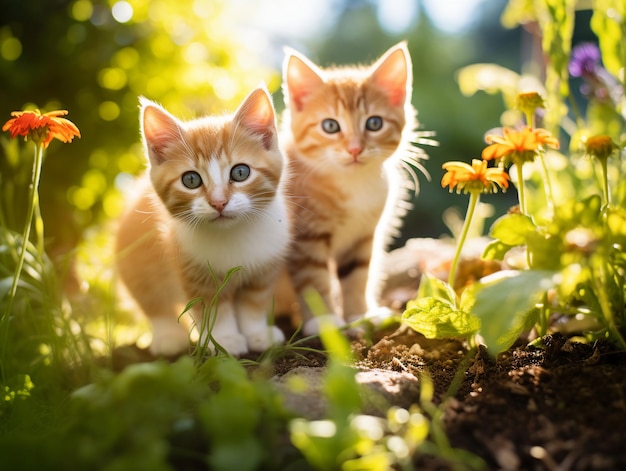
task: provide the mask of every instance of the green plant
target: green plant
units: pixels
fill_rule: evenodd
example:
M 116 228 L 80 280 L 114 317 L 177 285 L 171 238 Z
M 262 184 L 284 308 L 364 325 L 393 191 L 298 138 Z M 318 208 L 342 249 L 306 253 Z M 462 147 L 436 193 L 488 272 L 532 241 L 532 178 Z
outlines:
M 6 380 L 5 372 L 2 366 L 6 351 L 6 346 L 8 342 L 10 318 L 15 315 L 13 308 L 14 303 L 28 251 L 27 248 L 34 219 L 36 235 L 36 258 L 42 269 L 44 262 L 44 247 L 43 222 L 41 215 L 39 200 L 39 186 L 45 150 L 53 139 L 57 139 L 63 142 L 71 142 L 75 136 L 81 137 L 77 127 L 70 121 L 61 117 L 68 113 L 64 110 L 54 111 L 42 114 L 36 109 L 32 111 L 16 111 L 11 113 L 13 117 L 3 125 L 2 130 L 10 132 L 12 138 L 20 136 L 34 144 L 35 155 L 29 191 L 29 197 L 26 216 L 21 242 L 7 234 L 2 241 L 9 244 L 5 246 L 11 253 L 16 254 L 16 261 L 6 266 L 15 266 L 13 275 L 10 279 L 10 288 L 5 292 L 0 291 L 0 302 L 2 302 L 3 310 L 0 322 L 1 341 L 0 368 L 2 379 Z M 45 270 L 41 269 L 37 273 L 43 274 Z
M 574 48 L 570 63 L 573 2 L 564 0 L 548 2 L 511 1 L 504 17 L 505 22 L 537 20 L 542 32 L 544 52 L 547 56 L 546 101 L 540 95 L 541 89 L 520 93 L 511 79 L 516 74 L 493 65 L 471 66 L 461 71 L 458 78 L 465 93 L 487 88 L 479 77 L 488 75 L 491 85 L 498 82 L 510 110 L 506 117 L 516 116 L 516 122 L 504 127 L 501 134 L 489 133 L 482 159 L 497 161 L 500 169 L 510 168 L 519 196 L 519 208 L 497 219 L 488 233 L 492 239 L 483 255 L 484 259 L 506 261 L 510 269 L 491 275 L 464 289 L 460 299 L 451 287 L 457 260 L 453 261 L 449 284 L 425 276 L 416 300 L 409 304 L 403 317 L 409 325 L 430 336 L 472 337 L 478 333 L 493 354 L 508 349 L 520 335 L 534 327 L 540 337 L 549 331 L 551 320 L 558 317 L 584 319 L 587 327 L 581 333 L 591 338 L 606 338 L 626 348 L 623 334 L 626 327 L 624 258 L 626 227 L 626 186 L 620 176 L 626 169 L 621 157 L 623 146 L 617 144 L 625 129 L 623 82 L 600 64 L 601 55 L 614 71 L 624 66 L 623 44 L 616 38 L 626 29 L 626 5 L 620 3 L 614 16 L 606 15 L 607 2 L 594 2 L 593 28 L 599 39 L 601 51 L 589 44 Z M 572 103 L 575 123 L 564 114 L 565 101 L 570 96 L 568 72 L 586 80 L 587 115 L 584 119 Z M 542 119 L 553 130 L 560 124 L 562 130 L 569 133 L 569 155 L 557 151 L 561 144 L 548 130 L 536 127 L 537 110 L 545 108 Z M 459 180 L 448 170 L 442 185 Z M 590 157 L 599 163 L 599 177 L 590 161 Z M 462 237 L 457 244 L 457 257 L 463 242 Z M 507 80 L 498 80 L 499 74 L 506 74 Z M 525 125 L 520 128 L 511 127 L 523 121 Z
M 6 227 L 4 213 L 0 213 L 0 301 L 0 378 L 5 391 L 10 398 L 22 382 L 43 387 L 50 376 L 56 375 L 66 378 L 74 373 L 67 371 L 67 364 L 73 364 L 77 373 L 80 369 L 76 365 L 89 363 L 88 345 L 80 330 L 69 317 L 63 304 L 56 272 L 43 248 L 44 229 L 39 206 L 39 186 L 45 150 L 54 138 L 67 143 L 81 134 L 73 123 L 63 117 L 68 111 L 55 111 L 42 114 L 38 110 L 12 112 L 13 117 L 3 125 L 2 130 L 10 132 L 12 138 L 19 136 L 34 144 L 35 154 L 28 197 L 27 213 L 22 234 L 17 234 Z M 7 411 L 16 404 L 11 400 L 0 402 L 0 413 Z M 35 229 L 34 241 L 30 240 L 33 225 Z M 17 377 L 18 387 L 14 386 Z
M 55 449 L 47 449 L 47 462 L 55 469 L 155 470 L 192 469 L 212 469 L 219 470 L 273 468 L 281 458 L 271 453 L 280 442 L 280 433 L 287 416 L 280 403 L 277 392 L 267 383 L 250 379 L 247 372 L 237 360 L 224 356 L 210 358 L 198 368 L 191 357 L 184 357 L 172 364 L 162 361 L 131 365 L 119 374 L 103 371 L 100 379 L 74 392 L 64 411 L 66 415 L 65 424 L 56 431 Z
M 438 406 L 433 403 L 434 389 L 433 384 L 427 374 L 420 377 L 421 393 L 418 401 L 408 409 L 395 406 L 389 407 L 382 417 L 362 414 L 363 399 L 367 394 L 356 380 L 356 372 L 351 346 L 339 328 L 325 315 L 326 309 L 322 300 L 316 292 L 308 292 L 307 301 L 313 312 L 318 314 L 320 337 L 328 355 L 328 360 L 323 378 L 322 392 L 327 402 L 326 416 L 320 420 L 310 420 L 300 417 L 292 419 L 289 423 L 290 438 L 293 444 L 302 454 L 309 465 L 318 470 L 373 471 L 392 469 L 414 469 L 414 459 L 425 454 L 438 456 L 456 470 L 478 470 L 484 467 L 483 461 L 469 453 L 453 448 L 447 440 L 442 420 L 445 403 Z
M 443 187 L 448 186 L 451 190 L 456 189 L 457 193 L 463 192 L 470 195 L 467 213 L 451 265 L 447 284 L 427 274 L 422 276 L 416 299 L 407 303 L 406 309 L 402 317 L 404 321 L 414 329 L 429 338 L 462 337 L 470 337 L 478 331 L 479 322 L 470 312 L 475 298 L 466 290 L 460 298 L 454 289 L 456 270 L 475 210 L 480 200 L 480 194 L 488 192 L 495 192 L 498 188 L 507 189 L 509 180 L 508 175 L 500 168 L 487 168 L 487 161 L 474 159 L 471 166 L 462 162 L 446 162 L 442 167 L 447 171 L 441 182 Z

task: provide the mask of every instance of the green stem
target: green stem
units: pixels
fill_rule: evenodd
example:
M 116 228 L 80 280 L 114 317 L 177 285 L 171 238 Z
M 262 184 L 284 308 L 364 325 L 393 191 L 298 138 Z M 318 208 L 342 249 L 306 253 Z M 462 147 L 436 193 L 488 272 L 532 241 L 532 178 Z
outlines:
M 620 348 L 626 348 L 626 341 L 622 336 L 616 323 L 613 309 L 610 300 L 607 288 L 608 279 L 605 262 L 601 259 L 596 269 L 596 275 L 592 279 L 597 296 L 602 316 L 607 324 L 607 328 Z
M 470 194 L 470 199 L 461 234 L 457 242 L 456 252 L 450 269 L 448 284 L 453 288 L 455 279 L 457 266 L 459 261 L 463 246 L 467 237 L 475 209 L 480 199 L 480 191 L 472 191 Z
M 550 210 L 554 212 L 555 205 L 552 186 L 550 177 L 547 166 L 545 162 L 544 155 L 540 153 L 539 158 L 541 163 L 543 174 L 544 187 L 544 191 L 546 195 L 546 199 Z
M 516 169 L 518 184 L 518 195 L 520 211 L 523 215 L 527 215 L 526 212 L 525 196 L 523 174 L 523 165 L 520 163 L 516 163 Z
M 539 313 L 539 322 L 538 331 L 539 337 L 543 337 L 547 334 L 548 330 L 549 311 L 548 306 L 549 302 L 548 295 L 547 291 L 543 293 L 542 306 Z
M 26 255 L 35 208 L 39 203 L 38 189 L 41 176 L 43 157 L 43 146 L 40 144 L 35 144 L 35 156 L 33 164 L 32 178 L 29 190 L 29 203 L 22 238 L 21 249 L 15 270 L 9 295 L 6 306 L 6 309 L 2 316 L 4 323 L 4 333 L 2 345 L 2 354 L 0 358 L 4 365 L 4 359 L 8 337 L 9 327 L 9 322 L 11 315 L 19 281 L 23 267 Z M 4 377 L 4 368 L 1 375 Z
M 44 224 L 40 206 L 39 197 L 39 193 L 37 190 L 34 195 L 33 201 L 34 211 L 34 223 L 36 239 L 36 246 L 39 259 L 39 262 L 43 264 L 45 250 L 44 245 Z
M 535 120 L 534 118 L 535 116 L 534 112 L 525 112 L 526 121 L 528 126 L 532 129 L 534 129 L 535 124 Z
M 609 197 L 608 174 L 608 158 L 601 158 L 597 160 L 599 160 L 601 165 L 603 182 L 603 188 L 604 206 L 608 208 L 609 202 Z

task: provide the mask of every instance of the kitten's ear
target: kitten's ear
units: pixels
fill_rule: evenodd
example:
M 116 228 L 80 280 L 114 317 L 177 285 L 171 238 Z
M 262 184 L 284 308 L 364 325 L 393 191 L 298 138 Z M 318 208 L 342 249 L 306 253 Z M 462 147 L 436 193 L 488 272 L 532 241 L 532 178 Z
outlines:
M 319 68 L 305 57 L 293 50 L 286 48 L 285 50 L 286 56 L 283 65 L 283 80 L 285 91 L 284 95 L 295 106 L 297 111 L 302 111 L 304 99 L 324 83 L 323 73 Z
M 410 55 L 405 42 L 401 42 L 387 51 L 372 67 L 373 71 L 371 76 L 374 82 L 385 91 L 389 98 L 392 106 L 402 106 L 410 96 L 412 85 L 412 68 Z
M 159 105 L 143 97 L 140 97 L 141 111 L 141 132 L 146 146 L 149 159 L 152 164 L 159 165 L 166 160 L 165 149 L 170 142 L 181 138 L 181 131 L 178 120 Z
M 262 138 L 263 145 L 266 150 L 270 150 L 275 144 L 277 134 L 276 130 L 275 113 L 271 97 L 265 88 L 259 87 L 250 93 L 238 108 L 235 114 L 234 121 L 236 125 L 240 125 Z

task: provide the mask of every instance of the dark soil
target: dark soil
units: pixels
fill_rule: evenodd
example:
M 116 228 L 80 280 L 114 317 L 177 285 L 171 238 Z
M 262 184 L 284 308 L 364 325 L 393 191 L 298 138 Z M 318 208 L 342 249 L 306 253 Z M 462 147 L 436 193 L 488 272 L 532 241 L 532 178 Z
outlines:
M 461 342 L 453 340 L 429 340 L 407 327 L 397 325 L 368 339 L 360 338 L 352 342 L 357 368 L 371 368 L 408 373 L 418 378 L 427 373 L 432 380 L 435 390 L 434 402 L 444 407 L 443 422 L 451 447 L 468 451 L 484 460 L 487 470 L 601 470 L 614 471 L 626 469 L 626 351 L 618 351 L 609 343 L 597 342 L 593 345 L 572 341 L 560 334 L 547 336 L 540 347 L 517 345 L 493 359 L 482 347 L 470 352 Z M 298 367 L 318 368 L 325 366 L 326 358 L 321 341 L 314 339 L 301 344 L 306 350 L 286 350 L 287 354 L 273 360 L 274 374 L 281 376 Z M 114 368 L 121 369 L 130 363 L 152 360 L 146 351 L 126 346 L 114 354 Z M 416 459 L 415 468 L 426 471 L 455 469 L 444 459 L 422 455 Z M 419 403 L 418 393 L 413 397 L 399 397 L 396 404 Z
M 397 326 L 368 339 L 361 338 L 352 342 L 357 368 L 372 368 L 408 373 L 418 378 L 425 374 L 429 375 L 435 387 L 434 402 L 444 408 L 443 422 L 451 447 L 468 451 L 482 459 L 488 470 L 601 470 L 614 471 L 626 469 L 626 351 L 618 351 L 608 343 L 598 342 L 593 345 L 572 341 L 560 334 L 547 336 L 541 347 L 518 345 L 494 359 L 482 348 L 470 351 L 460 342 L 453 340 L 429 340 L 407 327 Z M 274 360 L 274 373 L 279 376 L 299 367 L 319 368 L 325 365 L 326 357 L 319 339 L 305 342 L 306 350 L 292 351 Z M 446 459 L 430 456 L 416 457 L 415 470 L 455 470 Z M 117 353 L 118 368 L 132 362 L 149 360 L 147 353 L 120 349 Z M 412 387 L 414 397 L 399 397 L 397 404 L 419 403 L 419 396 Z
M 592 345 L 570 341 L 562 335 L 553 335 L 545 339 L 543 348 L 518 346 L 493 359 L 482 348 L 469 356 L 461 344 L 453 341 L 431 341 L 407 328 L 401 328 L 368 347 L 359 342 L 356 346 L 360 357 L 359 365 L 409 372 L 417 376 L 427 372 L 435 383 L 437 401 L 442 401 L 452 391 L 452 397 L 445 403 L 444 424 L 451 446 L 469 451 L 483 459 L 490 470 L 626 470 L 626 353 L 603 343 Z M 435 459 L 428 459 L 416 464 L 423 470 L 439 470 L 450 469 L 448 465 Z M 457 371 L 461 376 L 455 392 L 450 389 Z

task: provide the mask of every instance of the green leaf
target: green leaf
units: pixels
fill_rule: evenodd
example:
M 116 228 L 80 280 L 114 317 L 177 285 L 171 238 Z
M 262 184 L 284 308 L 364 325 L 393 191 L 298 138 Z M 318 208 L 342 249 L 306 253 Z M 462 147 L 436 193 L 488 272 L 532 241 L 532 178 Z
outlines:
M 624 64 L 624 46 L 623 39 L 626 34 L 626 2 L 622 1 L 608 0 L 595 0 L 593 3 L 594 9 L 592 18 L 590 24 L 593 31 L 598 37 L 604 65 L 609 72 L 618 77 L 621 71 L 626 64 Z M 613 11 L 613 14 L 608 14 L 609 9 Z
M 528 234 L 536 232 L 536 226 L 529 217 L 521 214 L 508 214 L 501 217 L 495 221 L 490 230 L 490 236 L 504 244 L 511 246 L 526 245 Z
M 619 244 L 623 247 L 626 247 L 626 210 L 619 207 L 610 207 L 607 212 L 606 222 L 612 242 Z
M 319 316 L 318 318 L 320 329 L 320 338 L 324 346 L 327 351 L 331 361 L 343 364 L 351 362 L 353 358 L 352 350 L 350 344 L 343 333 L 339 329 L 334 322 L 329 316 Z
M 482 259 L 487 260 L 495 260 L 502 261 L 507 252 L 514 246 L 505 244 L 498 240 L 494 240 L 487 244 L 484 250 L 482 255 Z
M 504 27 L 511 29 L 524 24 L 534 22 L 537 20 L 537 14 L 534 5 L 534 0 L 509 0 L 509 1 L 501 17 L 501 22 Z
M 345 423 L 351 414 L 358 413 L 362 405 L 362 392 L 360 387 L 356 380 L 356 370 L 350 366 L 331 362 L 328 367 L 324 377 L 323 390 L 327 399 L 329 415 L 332 418 L 339 424 Z
M 424 273 L 421 277 L 418 291 L 416 299 L 431 297 L 435 298 L 443 302 L 448 302 L 452 307 L 456 306 L 456 293 L 448 283 L 437 278 L 429 273 Z M 413 301 L 409 301 L 406 306 L 410 308 Z
M 235 441 L 231 441 L 219 444 L 208 456 L 208 462 L 213 470 L 218 471 L 230 471 L 235 469 L 239 471 L 251 471 L 259 469 L 259 464 L 263 457 L 263 451 L 261 443 L 252 436 L 244 436 Z
M 459 309 L 455 309 L 448 303 L 432 297 L 418 299 L 412 302 L 411 307 L 403 313 L 402 318 L 409 326 L 418 332 L 422 333 L 426 338 L 462 338 L 467 337 L 475 333 L 480 328 L 480 323 L 478 319 L 469 313 Z
M 312 313 L 316 316 L 323 316 L 332 311 L 332 309 L 328 306 L 327 306 L 319 292 L 313 288 L 309 288 L 304 291 L 303 295 L 305 302 L 309 308 Z
M 563 252 L 563 247 L 562 238 L 551 236 L 547 234 L 543 234 L 535 233 L 530 236 L 528 242 L 527 249 L 529 253 L 530 264 L 530 268 L 534 270 L 544 270 L 555 271 L 562 268 L 561 259 Z
M 546 77 L 545 82 L 547 95 L 546 100 L 546 112 L 544 116 L 545 127 L 554 132 L 558 127 L 561 120 L 567 113 L 567 108 L 563 100 L 569 95 L 568 74 L 568 65 L 571 48 L 571 43 L 574 27 L 576 0 L 542 0 L 535 2 L 539 26 L 542 32 L 542 46 L 544 54 L 549 58 L 546 64 Z
M 479 318 L 482 326 L 479 332 L 488 348 L 494 355 L 509 348 L 524 331 L 530 329 L 537 320 L 536 306 L 541 300 L 543 293 L 555 285 L 554 272 L 534 270 L 522 271 L 505 270 L 483 278 L 471 288 L 476 290 L 476 301 L 471 313 Z
M 600 195 L 594 194 L 580 201 L 576 201 L 574 205 L 574 211 L 576 216 L 576 220 L 579 221 L 579 224 L 586 227 L 590 227 L 597 224 L 601 220 L 602 214 L 602 201 Z

